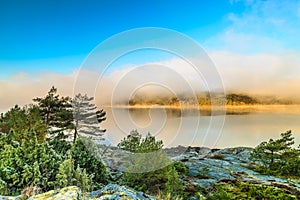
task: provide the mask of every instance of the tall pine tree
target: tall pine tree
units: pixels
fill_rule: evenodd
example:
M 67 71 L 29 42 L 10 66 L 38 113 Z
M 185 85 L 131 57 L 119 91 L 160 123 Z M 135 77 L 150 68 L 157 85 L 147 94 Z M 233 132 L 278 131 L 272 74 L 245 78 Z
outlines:
M 99 110 L 92 102 L 94 99 L 93 97 L 89 97 L 85 94 L 86 95 L 83 95 L 79 93 L 74 97 L 72 101 L 74 120 L 74 142 L 75 142 L 78 136 L 93 136 L 99 139 L 103 134 L 106 130 L 107 129 L 101 129 L 99 125 L 102 121 L 106 120 L 106 116 L 105 118 L 106 113 L 103 109 Z
M 51 132 L 59 132 L 72 128 L 73 124 L 72 107 L 71 102 L 71 98 L 69 97 L 60 97 L 57 93 L 57 89 L 53 85 L 48 94 L 43 98 L 38 97 L 32 100 L 37 103 L 40 110 L 40 114 L 42 117 L 43 121 L 46 125 L 48 129 L 51 128 L 57 128 L 59 129 Z

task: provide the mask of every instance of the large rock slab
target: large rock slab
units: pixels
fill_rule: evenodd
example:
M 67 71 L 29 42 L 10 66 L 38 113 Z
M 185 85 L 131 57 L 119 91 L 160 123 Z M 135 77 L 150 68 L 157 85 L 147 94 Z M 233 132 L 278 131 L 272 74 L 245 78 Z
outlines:
M 92 192 L 88 195 L 90 197 L 88 198 L 99 200 L 119 200 L 123 199 L 130 200 L 155 200 L 155 198 L 142 192 L 137 191 L 127 186 L 120 186 L 116 184 L 109 184 L 100 190 Z
M 182 178 L 189 183 L 196 184 L 204 189 L 209 189 L 214 185 L 219 182 L 236 182 L 234 181 L 248 182 L 254 184 L 259 184 L 273 186 L 283 189 L 291 193 L 300 194 L 300 186 L 299 182 L 294 181 L 276 177 L 268 175 L 263 175 L 250 169 L 253 164 L 250 158 L 253 148 L 244 147 L 240 147 L 220 149 L 216 149 L 208 150 L 210 149 L 192 147 L 184 154 L 178 157 L 174 160 L 180 160 L 185 163 L 188 168 L 189 172 L 186 177 Z
M 155 200 L 155 198 L 142 192 L 137 191 L 129 187 L 125 186 L 120 186 L 116 184 L 109 184 L 100 190 L 91 192 L 83 194 L 79 188 L 75 186 L 72 186 L 56 190 L 52 190 L 48 192 L 30 197 L 29 200 L 75 200 L 79 199 L 90 200 Z M 0 199 L 3 200 L 9 200 L 12 198 L 3 198 L 5 199 Z
M 30 197 L 29 200 L 60 200 L 64 199 L 69 200 L 75 200 L 79 199 L 80 195 L 81 195 L 81 191 L 78 187 L 74 186 L 70 186 L 62 189 L 48 191 L 48 192 Z

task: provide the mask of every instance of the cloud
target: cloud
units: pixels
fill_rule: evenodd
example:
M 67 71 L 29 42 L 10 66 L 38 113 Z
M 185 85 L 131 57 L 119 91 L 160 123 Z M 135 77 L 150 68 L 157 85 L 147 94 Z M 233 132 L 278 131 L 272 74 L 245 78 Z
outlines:
M 59 93 L 66 95 L 72 95 L 72 91 L 75 74 L 73 73 L 68 75 L 50 72 L 45 73 L 38 76 L 33 77 L 26 73 L 21 72 L 9 77 L 10 78 L 0 80 L 0 103 L 1 101 L 0 108 L 0 112 L 8 111 L 7 109 L 17 104 L 21 106 L 32 103 L 32 99 L 39 96 L 40 97 L 45 96 L 49 90 L 53 85 L 59 89 Z
M 98 100 L 98 102 L 106 103 L 112 99 L 115 103 L 127 101 L 129 100 L 131 96 L 138 92 L 149 95 L 163 95 L 167 93 L 172 93 L 176 95 L 184 93 L 194 93 L 198 91 L 207 91 L 206 78 L 203 73 L 198 73 L 187 61 L 178 58 L 174 58 L 158 62 L 151 62 L 140 65 L 130 65 L 126 68 L 117 69 L 103 77 L 98 86 L 97 90 L 98 92 L 97 97 L 106 96 L 103 98 Z M 102 95 L 104 91 L 105 95 Z
M 275 95 L 281 97 L 295 97 L 299 98 L 300 84 L 300 54 L 296 52 L 282 55 L 262 54 L 243 55 L 229 52 L 218 51 L 209 54 L 216 64 L 221 74 L 227 91 L 238 91 L 256 94 L 262 94 Z
M 240 13 L 228 13 L 225 20 L 229 25 L 218 33 L 205 41 L 204 46 L 211 50 L 223 50 L 241 53 L 279 53 L 291 50 L 295 50 L 299 51 L 300 42 L 299 38 L 300 32 L 299 25 L 300 27 L 299 13 L 300 1 L 285 1 L 276 0 L 272 1 L 232 1 L 231 4 L 239 4 L 244 3 L 244 12 Z
M 34 97 L 43 97 L 52 86 L 57 87 L 61 95 L 70 96 L 79 89 L 84 93 L 91 88 L 92 95 L 96 97 L 96 101 L 99 105 L 109 103 L 113 97 L 113 102 L 128 100 L 130 96 L 136 92 L 143 91 L 144 93 L 156 95 L 169 92 L 177 95 L 189 91 L 205 91 L 209 90 L 206 84 L 214 84 L 217 76 L 201 71 L 199 73 L 188 63 L 184 60 L 176 58 L 172 58 L 164 61 L 147 63 L 143 65 L 129 65 L 125 68 L 117 69 L 113 70 L 101 77 L 95 71 L 83 70 L 79 73 L 79 69 L 69 74 L 63 74 L 50 72 L 41 74 L 33 77 L 25 73 L 18 73 L 8 79 L 4 79 L 0 80 L 0 112 L 5 111 L 16 104 L 23 105 L 31 103 Z M 215 64 L 224 84 L 226 91 L 244 92 L 254 94 L 275 95 L 279 97 L 299 98 L 300 84 L 300 53 L 294 52 L 278 55 L 263 53 L 245 55 L 226 51 L 214 51 L 209 53 L 210 57 Z M 79 80 L 83 81 L 79 85 L 75 85 Z

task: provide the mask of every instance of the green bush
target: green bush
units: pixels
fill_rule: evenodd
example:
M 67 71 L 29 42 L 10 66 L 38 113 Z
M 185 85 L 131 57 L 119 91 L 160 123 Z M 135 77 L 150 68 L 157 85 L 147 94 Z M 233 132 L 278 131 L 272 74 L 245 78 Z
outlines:
M 173 161 L 173 166 L 174 166 L 176 171 L 181 175 L 186 175 L 188 172 L 188 168 L 183 162 L 179 161 L 175 161 L 174 163 Z
M 96 189 L 100 189 L 104 186 L 103 185 L 108 183 L 108 176 L 106 167 L 103 163 L 99 154 L 99 153 L 98 149 L 96 145 L 92 140 L 85 138 L 78 138 L 74 144 L 71 148 L 71 153 L 72 157 L 74 160 L 74 166 L 78 166 L 82 169 L 86 170 L 87 174 L 93 175 L 92 180 L 94 184 L 94 188 Z
M 184 173 L 188 170 L 181 164 L 177 163 L 174 166 L 162 150 L 163 145 L 162 141 L 157 141 L 154 137 L 149 134 L 144 138 L 136 131 L 132 131 L 130 135 L 123 139 L 118 145 L 122 149 L 131 151 L 138 154 L 138 156 L 134 157 L 133 164 L 126 168 L 127 172 L 123 176 L 121 180 L 121 184 L 125 184 L 138 190 L 152 194 L 156 195 L 160 192 L 167 193 L 172 195 L 183 196 L 184 194 L 184 189 L 182 181 L 178 178 L 178 172 L 176 171 L 176 167 Z M 141 170 L 148 171 L 143 173 L 137 173 Z
M 56 174 L 58 170 L 58 167 L 61 161 L 61 156 L 56 153 L 50 145 L 46 142 L 38 143 L 35 131 L 26 131 L 22 133 L 26 139 L 22 139 L 21 144 L 18 142 L 13 140 L 13 138 L 10 134 L 17 134 L 11 131 L 9 135 L 1 135 L 0 140 L 4 137 L 12 138 L 12 140 L 4 145 L 2 142 L 3 147 L 0 152 L 0 176 L 1 184 L 0 188 L 2 188 L 0 192 L 2 194 L 9 195 L 20 194 L 22 189 L 28 186 L 38 186 L 44 191 L 46 191 L 53 188 Z
M 87 175 L 86 170 L 82 170 L 78 165 L 75 171 L 74 166 L 74 161 L 70 153 L 68 153 L 68 155 L 67 159 L 62 162 L 59 167 L 59 170 L 56 176 L 55 187 L 57 188 L 61 188 L 75 185 L 81 188 L 82 191 L 87 192 L 85 191 L 90 191 L 93 189 L 92 176 L 93 175 Z
M 253 199 L 271 199 L 277 200 L 275 199 L 282 200 L 295 200 L 297 199 L 295 195 L 287 194 L 283 191 L 277 188 L 272 186 L 260 185 L 251 184 L 247 183 L 237 182 L 236 184 L 220 183 L 215 186 L 215 190 L 213 193 L 206 196 L 207 200 L 218 200 L 222 199 L 226 200 Z

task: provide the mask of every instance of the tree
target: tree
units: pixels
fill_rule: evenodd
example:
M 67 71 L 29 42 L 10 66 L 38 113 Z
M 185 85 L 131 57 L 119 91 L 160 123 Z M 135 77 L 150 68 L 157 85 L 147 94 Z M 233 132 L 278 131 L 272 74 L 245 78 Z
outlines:
M 147 192 L 151 194 L 156 194 L 163 190 L 175 194 L 175 189 L 178 193 L 182 194 L 184 192 L 179 188 L 183 188 L 182 182 L 179 181 L 178 174 L 173 165 L 162 150 L 163 144 L 161 140 L 156 141 L 155 137 L 148 133 L 144 139 L 135 129 L 125 138 L 117 146 L 122 149 L 137 153 L 137 157 L 133 157 L 133 164 L 127 167 L 127 172 L 123 176 L 121 180 L 122 183 L 141 191 Z M 178 185 L 173 187 L 171 184 L 176 182 Z M 139 173 L 140 170 L 146 171 L 148 172 Z
M 81 188 L 84 192 L 89 191 L 91 191 L 93 188 L 92 175 L 87 174 L 85 169 L 83 170 L 77 165 L 76 171 L 74 168 L 74 160 L 71 155 L 72 154 L 68 153 L 67 159 L 62 162 L 59 167 L 59 170 L 56 176 L 56 188 L 60 188 L 75 185 Z
M 43 191 L 46 191 L 54 188 L 55 177 L 58 170 L 58 167 L 61 161 L 61 156 L 56 153 L 46 141 L 41 143 L 38 142 L 36 134 L 33 130 L 29 131 L 24 130 L 22 133 L 15 134 L 13 130 L 8 133 L 0 136 L 0 146 L 2 147 L 0 150 L 0 189 L 2 186 L 1 194 L 8 195 L 15 195 L 20 193 L 23 188 L 30 186 L 36 186 L 41 187 Z M 14 136 L 19 134 L 25 135 L 20 142 L 15 140 Z M 8 140 L 5 138 L 11 138 Z
M 106 120 L 106 116 L 105 118 L 106 112 L 102 109 L 97 111 L 97 107 L 92 103 L 91 103 L 94 99 L 93 97 L 89 97 L 85 94 L 86 95 L 83 95 L 79 93 L 74 97 L 72 101 L 74 120 L 74 137 L 73 141 L 75 142 L 77 138 L 79 135 L 84 136 L 96 136 L 97 138 L 101 137 L 106 130 L 107 129 L 100 129 L 100 128 L 99 124 L 105 120 Z
M 22 135 L 23 131 L 27 131 L 34 130 L 38 139 L 39 143 L 43 141 L 47 133 L 47 130 L 45 124 L 43 124 L 37 106 L 32 105 L 22 108 L 17 105 L 12 108 L 6 113 L 1 115 L 0 120 L 0 129 L 2 133 L 6 133 L 7 134 L 12 131 L 15 135 L 14 136 L 14 140 L 20 142 L 22 141 L 25 136 L 26 135 Z
M 51 132 L 58 132 L 72 128 L 73 124 L 73 118 L 72 111 L 71 98 L 69 97 L 60 97 L 57 93 L 57 89 L 53 85 L 48 94 L 43 98 L 38 97 L 32 100 L 37 103 L 38 107 L 39 107 L 39 111 L 43 121 L 46 125 L 48 129 L 51 128 L 60 128 L 57 130 Z
M 161 140 L 157 141 L 156 140 L 154 136 L 152 136 L 149 132 L 147 135 L 143 140 L 142 137 L 138 132 L 137 130 L 132 130 L 129 135 L 120 142 L 117 146 L 122 149 L 136 153 L 147 153 L 155 151 L 162 149 L 163 145 L 163 143 Z
M 287 175 L 291 174 L 296 175 L 300 175 L 300 174 L 296 174 L 300 171 L 299 159 L 300 153 L 299 149 L 295 149 L 291 146 L 294 144 L 294 137 L 292 137 L 291 129 L 285 133 L 281 133 L 281 138 L 276 140 L 271 139 L 267 142 L 263 142 L 256 147 L 253 151 L 251 155 L 252 159 L 261 161 L 263 165 L 263 170 L 273 174 Z
M 172 196 L 181 195 L 183 194 L 184 188 L 182 182 L 179 178 L 178 176 L 178 172 L 176 170 L 174 166 L 171 166 L 167 173 L 167 181 L 165 185 L 166 187 L 166 191 Z
M 74 144 L 73 145 L 70 152 L 71 152 L 72 157 L 74 160 L 74 166 L 78 166 L 82 169 L 85 169 L 87 173 L 93 175 L 92 180 L 94 184 L 94 188 L 96 189 L 100 189 L 107 183 L 108 177 L 106 167 L 103 163 L 99 154 L 98 148 L 97 147 L 95 143 L 91 140 L 87 138 L 78 138 Z

